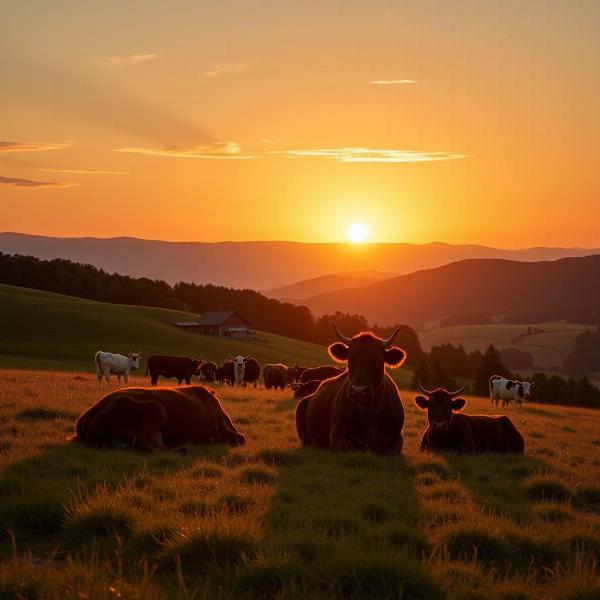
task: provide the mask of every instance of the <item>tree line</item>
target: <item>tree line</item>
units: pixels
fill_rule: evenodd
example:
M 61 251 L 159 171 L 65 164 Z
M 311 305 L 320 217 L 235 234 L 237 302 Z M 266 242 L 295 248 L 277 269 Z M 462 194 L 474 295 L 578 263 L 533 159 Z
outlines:
M 234 310 L 248 320 L 252 328 L 292 338 L 326 345 L 335 339 L 330 321 L 335 320 L 344 334 L 350 336 L 362 330 L 370 330 L 383 337 L 389 336 L 397 326 L 400 330 L 395 343 L 407 351 L 407 363 L 415 365 L 421 360 L 422 352 L 418 336 L 412 327 L 404 324 L 386 326 L 370 325 L 363 316 L 338 312 L 316 318 L 307 307 L 284 302 L 269 298 L 251 289 L 237 289 L 209 284 L 178 282 L 172 286 L 161 280 L 154 280 L 144 277 L 137 278 L 108 272 L 89 264 L 83 264 L 64 259 L 43 260 L 31 256 L 0 254 L 0 283 L 36 289 L 104 302 L 165 308 L 199 314 L 207 311 Z
M 430 353 L 424 353 L 414 372 L 412 383 L 414 389 L 417 389 L 419 380 L 426 388 L 444 387 L 448 389 L 457 389 L 463 380 L 472 380 L 472 384 L 468 386 L 467 391 L 477 395 L 489 396 L 489 378 L 493 375 L 499 375 L 507 378 L 533 382 L 531 402 L 600 408 L 600 390 L 585 376 L 579 378 L 571 377 L 566 379 L 555 374 L 549 376 L 542 372 L 538 372 L 529 377 L 524 378 L 510 370 L 503 360 L 501 354 L 492 343 L 483 353 L 478 350 L 467 353 L 461 345 L 457 347 L 450 344 L 443 344 L 431 348 Z

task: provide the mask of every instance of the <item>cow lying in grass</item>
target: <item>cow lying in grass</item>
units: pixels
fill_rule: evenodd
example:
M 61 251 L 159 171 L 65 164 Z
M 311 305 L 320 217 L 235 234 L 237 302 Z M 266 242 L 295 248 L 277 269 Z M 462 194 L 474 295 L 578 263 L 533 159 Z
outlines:
M 415 396 L 415 404 L 423 410 L 427 410 L 429 425 L 421 440 L 421 451 L 439 451 L 446 450 L 462 452 L 480 452 L 484 451 L 524 453 L 524 439 L 507 416 L 466 415 L 457 413 L 467 404 L 465 400 L 457 397 L 465 386 L 454 392 L 439 388 L 432 391 L 427 390 L 419 383 L 419 389 L 424 395 Z
M 404 412 L 397 387 L 385 370 L 385 366 L 398 367 L 405 361 L 405 351 L 391 345 L 399 329 L 389 339 L 383 340 L 366 331 L 351 338 L 342 336 L 334 322 L 335 330 L 341 342 L 330 345 L 329 352 L 333 358 L 348 365 L 340 374 L 322 382 L 316 391 L 299 402 L 296 411 L 296 422 L 298 435 L 305 446 L 315 446 L 331 448 L 337 450 L 367 450 L 381 454 L 401 452 L 403 445 L 402 429 L 404 421 Z
M 104 396 L 80 416 L 76 425 L 76 433 L 68 439 L 96 446 L 126 446 L 145 451 L 175 449 L 187 442 L 195 444 L 228 444 L 233 446 L 244 444 L 245 438 L 234 426 L 213 392 L 202 386 L 194 386 L 185 388 L 124 388 Z

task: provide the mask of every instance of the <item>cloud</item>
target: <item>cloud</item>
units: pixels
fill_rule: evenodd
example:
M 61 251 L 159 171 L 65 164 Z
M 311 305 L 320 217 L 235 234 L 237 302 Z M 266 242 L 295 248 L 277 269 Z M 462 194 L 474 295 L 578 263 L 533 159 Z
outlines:
M 98 61 L 100 65 L 112 67 L 131 66 L 137 65 L 141 63 L 150 61 L 159 58 L 159 54 L 129 54 L 131 55 L 115 56 L 109 56 Z
M 0 176 L 0 185 L 4 185 L 12 187 L 25 188 L 67 188 L 76 185 L 72 183 L 50 182 L 45 182 L 33 180 L 18 178 Z
M 52 150 L 58 150 L 63 149 L 69 146 L 69 143 L 52 143 L 30 142 L 16 142 L 0 141 L 0 153 L 11 152 L 41 151 Z
M 271 153 L 285 155 L 289 157 L 302 157 L 323 158 L 344 163 L 403 163 L 426 162 L 465 158 L 467 155 L 447 152 L 434 152 L 391 149 L 375 149 L 363 147 L 345 147 L 341 148 L 275 151 Z
M 172 147 L 154 148 L 132 147 L 126 147 L 115 149 L 119 152 L 134 153 L 155 156 L 182 158 L 219 159 L 251 159 L 256 157 L 241 154 L 241 148 L 236 142 L 223 142 L 209 145 L 188 148 Z
M 117 171 L 85 169 L 67 169 L 45 168 L 41 168 L 38 170 L 51 173 L 83 174 L 111 175 L 122 175 L 127 173 L 124 171 Z
M 213 78 L 221 75 L 243 71 L 245 69 L 249 66 L 249 63 L 243 62 L 232 65 L 219 65 L 215 66 L 212 70 L 207 71 L 202 74 L 202 77 L 209 78 Z
M 369 82 L 369 85 L 395 85 L 412 84 L 416 84 L 417 82 L 416 80 L 408 79 L 396 79 L 392 80 L 373 80 Z

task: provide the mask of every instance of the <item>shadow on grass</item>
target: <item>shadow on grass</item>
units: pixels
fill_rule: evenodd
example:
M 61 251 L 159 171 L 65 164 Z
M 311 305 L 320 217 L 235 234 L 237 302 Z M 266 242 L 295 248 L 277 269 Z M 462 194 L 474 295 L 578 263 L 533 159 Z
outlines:
M 265 451 L 257 457 L 264 463 L 279 467 L 278 487 L 272 499 L 271 507 L 264 520 L 265 544 L 259 559 L 249 561 L 236 570 L 234 586 L 254 596 L 283 597 L 406 598 L 424 599 L 441 597 L 438 584 L 420 559 L 431 550 L 422 528 L 419 506 L 413 482 L 413 471 L 402 455 L 385 457 L 364 453 L 339 453 L 310 449 L 300 449 L 291 451 Z
M 524 488 L 524 481 L 529 477 L 548 468 L 547 463 L 540 459 L 525 455 L 499 454 L 495 453 L 461 454 L 451 452 L 443 454 L 450 468 L 452 476 L 460 477 L 461 482 L 468 488 L 474 501 L 486 512 L 508 517 L 519 522 L 527 522 L 533 517 L 533 507 Z
M 189 446 L 189 453 L 185 455 L 168 452 L 144 453 L 128 450 L 90 448 L 78 443 L 66 442 L 60 445 L 52 445 L 38 454 L 8 466 L 3 471 L 0 485 L 0 558 L 12 553 L 7 530 L 13 533 L 21 550 L 29 549 L 44 551 L 57 547 L 67 516 L 67 508 L 73 493 L 86 494 L 102 486 L 109 492 L 128 479 L 142 473 L 145 478 L 178 471 L 190 467 L 198 460 L 220 461 L 230 449 L 224 446 Z

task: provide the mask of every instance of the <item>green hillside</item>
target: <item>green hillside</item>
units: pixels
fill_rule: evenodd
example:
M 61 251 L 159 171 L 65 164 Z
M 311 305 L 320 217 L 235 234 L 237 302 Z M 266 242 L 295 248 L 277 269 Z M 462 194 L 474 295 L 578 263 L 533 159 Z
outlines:
M 230 354 L 253 355 L 260 363 L 271 362 L 297 363 L 312 366 L 329 362 L 325 347 L 264 332 L 256 332 L 256 340 L 236 340 L 188 333 L 173 326 L 170 322 L 195 319 L 196 315 L 177 311 L 154 308 L 103 303 L 35 290 L 0 284 L 0 367 L 12 367 L 57 370 L 94 370 L 93 357 L 98 350 L 120 353 L 141 350 L 145 369 L 145 359 L 152 354 L 184 355 L 208 359 L 220 362 Z M 402 385 L 410 381 L 410 371 L 403 369 L 394 371 Z
M 516 343 L 513 341 L 527 331 L 528 325 L 495 323 L 482 325 L 471 325 L 444 327 L 435 327 L 419 334 L 420 339 L 423 349 L 429 351 L 433 345 L 450 343 L 456 346 L 460 344 L 468 351 L 479 350 L 483 351 L 492 343 L 498 348 L 514 347 L 531 354 L 536 364 L 543 369 L 549 369 L 560 368 L 565 357 L 573 347 L 575 339 L 578 335 L 595 326 L 569 323 L 562 321 L 538 323 L 531 326 L 544 332 L 520 337 Z

